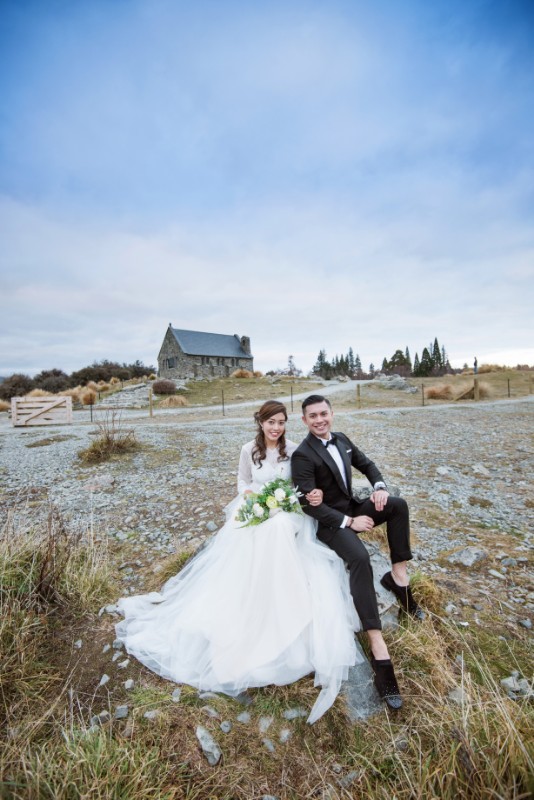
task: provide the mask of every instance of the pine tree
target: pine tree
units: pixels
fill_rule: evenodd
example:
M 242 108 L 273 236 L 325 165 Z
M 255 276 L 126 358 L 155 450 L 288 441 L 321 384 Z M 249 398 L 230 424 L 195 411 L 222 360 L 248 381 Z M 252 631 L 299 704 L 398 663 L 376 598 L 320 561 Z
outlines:
M 352 347 L 350 347 L 347 356 L 348 370 L 350 377 L 354 377 L 356 367 L 354 355 Z
M 419 375 L 423 377 L 429 376 L 432 372 L 434 366 L 432 358 L 428 349 L 425 347 L 423 350 L 419 368 Z
M 389 367 L 387 359 L 384 357 L 382 364 L 381 370 L 383 373 L 387 373 L 389 369 Z
M 431 356 L 433 364 L 433 370 L 438 374 L 440 373 L 442 365 L 441 353 L 438 341 L 436 336 L 432 347 Z
M 411 372 L 412 366 L 412 364 L 409 349 L 407 345 L 405 352 L 405 353 L 406 364 L 409 368 Z
M 361 360 L 358 354 L 357 353 L 354 362 L 354 371 L 357 378 L 361 378 L 362 370 L 362 365 Z M 370 364 L 370 369 L 372 366 L 374 371 L 374 365 Z
M 420 375 L 420 363 L 418 354 L 416 352 L 413 364 L 413 369 L 412 373 L 415 377 Z
M 375 366 L 373 362 L 372 361 L 369 365 L 369 375 L 372 377 L 374 377 L 375 373 Z

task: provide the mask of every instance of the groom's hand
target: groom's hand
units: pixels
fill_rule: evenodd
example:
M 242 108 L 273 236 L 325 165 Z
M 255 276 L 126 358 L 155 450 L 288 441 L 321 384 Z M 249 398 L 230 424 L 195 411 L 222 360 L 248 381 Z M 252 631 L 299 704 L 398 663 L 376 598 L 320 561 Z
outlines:
M 374 504 L 377 511 L 382 511 L 386 505 L 389 494 L 386 490 L 380 489 L 375 491 L 370 495 L 370 499 Z
M 374 522 L 372 518 L 365 515 L 354 517 L 348 527 L 356 532 L 361 532 L 368 531 L 372 530 L 374 526 Z

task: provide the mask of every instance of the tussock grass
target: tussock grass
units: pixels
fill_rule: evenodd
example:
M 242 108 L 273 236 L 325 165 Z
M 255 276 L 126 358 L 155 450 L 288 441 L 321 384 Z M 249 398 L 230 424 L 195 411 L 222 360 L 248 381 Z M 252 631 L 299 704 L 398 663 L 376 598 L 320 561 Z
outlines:
M 450 384 L 443 384 L 439 385 L 433 386 L 426 388 L 425 393 L 425 397 L 429 399 L 442 400 L 451 400 L 453 397 L 453 393 L 452 388 Z
M 7 402 L 3 400 L 0 400 L 0 412 L 7 411 L 11 408 L 10 403 Z
M 97 397 L 97 392 L 90 388 L 82 389 L 79 396 L 80 400 L 83 405 L 95 405 Z
M 246 379 L 253 378 L 254 374 L 253 372 L 243 368 L 240 368 L 231 373 L 231 378 Z
M 163 400 L 158 403 L 158 408 L 174 408 L 185 407 L 188 405 L 187 401 L 184 396 L 178 395 L 173 395 L 163 399 Z
M 25 397 L 44 397 L 53 396 L 53 393 L 42 389 L 36 388 L 35 388 L 25 395 Z
M 64 390 L 58 393 L 58 396 L 70 396 L 74 402 L 81 402 L 80 394 L 83 390 L 81 386 L 78 386 L 73 388 Z
M 78 453 L 79 458 L 86 463 L 97 463 L 137 450 L 140 446 L 133 429 L 127 429 L 123 427 L 120 418 L 114 410 L 106 414 L 104 418 L 98 421 L 96 430 L 97 436 L 89 447 Z

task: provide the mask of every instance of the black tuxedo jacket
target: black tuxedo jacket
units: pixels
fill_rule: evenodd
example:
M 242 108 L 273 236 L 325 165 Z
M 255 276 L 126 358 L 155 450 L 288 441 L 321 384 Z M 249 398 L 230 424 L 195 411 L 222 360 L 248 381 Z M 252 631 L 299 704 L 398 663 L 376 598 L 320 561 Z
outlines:
M 336 433 L 338 449 L 344 462 L 346 482 L 344 481 L 334 460 L 328 450 L 311 432 L 294 452 L 291 459 L 293 482 L 304 495 L 315 488 L 322 489 L 324 496 L 322 504 L 314 507 L 305 503 L 305 498 L 300 499 L 306 513 L 318 520 L 320 527 L 339 528 L 347 514 L 351 516 L 351 506 L 358 502 L 352 495 L 352 466 L 358 470 L 368 478 L 372 485 L 384 479 L 375 464 L 342 433 Z

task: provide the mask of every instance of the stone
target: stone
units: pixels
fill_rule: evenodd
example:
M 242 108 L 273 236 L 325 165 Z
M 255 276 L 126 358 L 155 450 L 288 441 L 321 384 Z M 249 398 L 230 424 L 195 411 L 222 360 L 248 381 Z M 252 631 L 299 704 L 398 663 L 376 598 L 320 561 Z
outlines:
M 215 766 L 219 761 L 221 759 L 222 753 L 216 742 L 207 729 L 200 725 L 196 729 L 196 735 L 201 747 L 203 753 L 211 766 Z
M 481 464 L 474 464 L 476 465 L 472 465 L 472 470 L 477 474 L 485 476 L 490 476 L 490 471 L 485 467 Z
M 262 716 L 259 720 L 259 730 L 262 734 L 267 732 L 272 723 L 274 718 L 271 716 Z
M 117 604 L 109 604 L 104 607 L 105 612 L 110 614 L 114 614 L 118 612 L 118 609 Z
M 518 692 L 521 688 L 517 679 L 514 675 L 509 677 L 501 680 L 501 685 L 506 689 L 513 692 Z
M 113 649 L 118 650 L 122 650 L 124 646 L 124 644 L 121 640 L 117 639 L 115 639 L 112 644 Z
M 103 674 L 98 685 L 98 687 L 101 687 L 107 684 L 110 679 L 109 675 L 105 674 Z
M 123 685 L 126 690 L 130 690 L 133 689 L 134 685 L 134 681 L 133 679 L 129 679 L 125 681 Z
M 264 746 L 270 753 L 274 753 L 275 751 L 275 746 L 271 739 L 267 738 L 261 739 Z
M 214 532 L 217 530 L 217 526 L 215 522 L 211 520 L 206 523 L 206 527 L 209 532 Z
M 112 661 L 113 663 L 117 661 L 118 659 L 122 657 L 123 654 L 120 652 L 116 652 L 113 654 Z
M 451 471 L 449 467 L 443 466 L 439 466 L 436 471 L 439 475 L 444 476 L 448 475 Z
M 171 697 L 172 701 L 172 702 L 177 703 L 180 701 L 181 695 L 181 688 L 177 687 L 172 693 Z
M 517 562 L 518 563 L 516 559 L 512 557 L 506 557 L 501 560 L 501 565 L 507 567 L 512 567 L 517 566 Z
M 109 644 L 105 644 L 102 650 L 102 653 L 106 653 L 111 649 L 111 645 Z
M 251 716 L 249 712 L 244 711 L 237 716 L 237 721 L 246 724 L 250 723 L 251 719 Z
M 234 699 L 242 705 L 246 706 L 250 706 L 253 702 L 253 698 L 245 692 L 242 692 L 234 698 Z
M 211 718 L 216 719 L 220 719 L 220 714 L 212 707 L 208 705 L 206 705 L 201 707 L 201 710 L 205 713 Z
M 498 571 L 493 569 L 488 569 L 488 574 L 494 577 L 502 580 L 506 580 L 506 577 L 502 573 Z
M 280 743 L 285 744 L 290 739 L 292 735 L 292 731 L 288 728 L 284 728 L 280 730 L 279 739 Z
M 369 661 L 363 656 L 363 661 L 349 668 L 348 679 L 342 684 L 341 693 L 345 698 L 347 713 L 352 723 L 366 719 L 378 713 L 384 713 L 384 703 L 380 698 L 374 684 L 374 675 Z M 361 655 L 364 655 L 360 645 L 356 643 Z
M 444 608 L 445 612 L 449 615 L 451 615 L 458 611 L 457 607 L 454 603 L 450 602 Z
M 530 630 L 532 627 L 532 622 L 530 618 L 527 618 L 519 620 L 519 624 L 523 627 Z
M 147 720 L 153 720 L 157 718 L 159 714 L 159 710 L 153 709 L 155 710 L 150 710 L 145 712 L 143 715 Z
M 122 669 L 126 669 L 129 665 L 130 662 L 129 659 L 125 659 L 125 660 L 117 664 L 118 668 Z
M 360 776 L 360 771 L 352 770 L 344 776 L 338 781 L 340 786 L 345 789 L 349 788 Z
M 290 721 L 296 719 L 300 717 L 306 717 L 310 714 L 307 710 L 300 707 L 295 707 L 297 708 L 293 708 L 285 710 L 282 715 L 286 720 Z
M 104 710 L 98 713 L 98 719 L 101 725 L 106 723 L 110 721 L 111 717 L 111 716 L 109 712 L 110 711 Z
M 90 480 L 83 484 L 83 488 L 87 491 L 91 491 L 92 492 L 112 489 L 115 482 L 114 478 L 111 474 L 103 473 L 102 474 L 93 476 Z
M 120 705 L 115 708 L 114 718 L 117 720 L 124 719 L 128 717 L 129 709 L 128 705 Z
M 230 721 L 224 720 L 226 721 L 221 722 L 219 727 L 223 733 L 228 733 L 232 730 L 232 725 Z
M 487 553 L 480 548 L 469 546 L 449 555 L 447 561 L 453 564 L 460 564 L 467 567 L 470 567 L 479 562 L 487 558 Z
M 198 695 L 199 699 L 205 700 L 208 699 L 218 699 L 218 695 L 216 693 L 208 691 L 204 691 L 206 692 L 200 692 Z
M 448 693 L 448 698 L 453 702 L 459 705 L 463 705 L 465 701 L 465 694 L 463 688 L 460 686 L 456 687 Z

